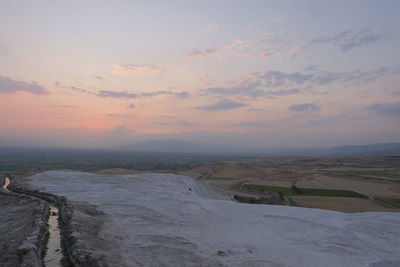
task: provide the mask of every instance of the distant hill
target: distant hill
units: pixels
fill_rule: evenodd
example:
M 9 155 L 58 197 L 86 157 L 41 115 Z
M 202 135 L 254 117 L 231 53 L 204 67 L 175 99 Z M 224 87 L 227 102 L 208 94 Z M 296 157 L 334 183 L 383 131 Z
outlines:
M 370 155 L 400 156 L 400 143 L 386 143 L 366 145 L 351 145 L 326 148 L 288 148 L 266 147 L 244 147 L 231 145 L 191 142 L 180 139 L 164 139 L 162 140 L 152 140 L 117 148 L 120 149 L 134 151 L 159 152 L 188 153 L 201 153 L 224 154 L 239 154 L 251 156 L 337 156 L 346 155 L 344 156 L 357 155 L 363 156 Z
M 214 144 L 197 142 L 190 142 L 185 140 L 179 139 L 165 139 L 161 140 L 152 140 L 133 144 L 125 146 L 119 148 L 137 151 L 158 152 L 163 152 L 186 153 L 218 153 L 222 154 L 226 153 L 230 154 L 243 152 L 247 148 L 243 148 L 229 145 Z
M 163 153 L 182 154 L 198 154 L 198 156 L 240 156 L 260 157 L 267 156 L 362 156 L 400 156 L 400 143 L 383 143 L 364 145 L 350 145 L 324 148 L 318 147 L 293 148 L 265 147 L 250 147 L 230 145 L 195 142 L 179 139 L 165 139 L 161 140 L 152 140 L 118 147 L 93 149 L 87 148 L 70 148 L 30 147 L 21 145 L 19 146 L 5 146 L 0 143 L 0 155 L 31 155 L 34 160 L 36 152 L 45 155 L 57 155 L 57 157 L 63 155 L 85 155 L 89 157 L 105 154 L 121 153 L 125 155 L 133 153 L 140 155 L 144 152 L 153 154 L 159 152 Z
M 134 144 L 123 147 L 125 149 L 141 151 L 162 152 L 181 152 L 183 153 L 196 151 L 201 152 L 205 150 L 201 145 L 197 145 L 193 143 L 184 140 L 178 139 L 166 139 L 164 140 L 152 140 Z
M 331 155 L 381 155 L 400 156 L 400 143 L 377 143 L 379 144 L 361 145 L 350 145 L 334 147 L 325 151 L 326 154 Z

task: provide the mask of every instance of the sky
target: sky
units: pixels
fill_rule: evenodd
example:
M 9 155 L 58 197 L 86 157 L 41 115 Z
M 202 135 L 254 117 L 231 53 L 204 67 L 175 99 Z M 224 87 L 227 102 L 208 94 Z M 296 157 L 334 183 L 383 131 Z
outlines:
M 202 0 L 140 1 L 41 1 L 3 0 L 0 4 L 0 145 L 58 146 L 73 147 L 111 147 L 149 140 L 176 138 L 190 141 L 241 145 L 245 146 L 294 147 L 328 146 L 390 142 L 400 142 L 400 16 L 400 1 L 339 0 L 333 1 Z

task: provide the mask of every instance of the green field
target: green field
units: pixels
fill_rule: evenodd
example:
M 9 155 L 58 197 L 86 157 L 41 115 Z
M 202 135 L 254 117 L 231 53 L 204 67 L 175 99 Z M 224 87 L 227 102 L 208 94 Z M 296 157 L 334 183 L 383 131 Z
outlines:
M 272 186 L 260 185 L 250 184 L 246 184 L 242 186 L 249 190 L 256 191 L 279 192 L 286 196 L 297 196 L 301 195 L 310 196 L 324 196 L 345 197 L 368 198 L 368 197 L 359 193 L 353 191 L 343 190 L 318 189 L 304 188 L 300 188 L 292 187 L 292 188 Z
M 395 207 L 400 208 L 400 199 L 388 198 L 375 198 L 376 200 Z
M 357 169 L 350 170 L 348 169 L 344 170 L 332 169 L 321 169 L 317 170 L 322 173 L 329 174 L 333 174 L 351 176 L 368 175 L 383 176 L 393 178 L 400 178 L 399 174 L 398 173 L 398 169 L 394 168 L 389 168 L 380 170 L 375 170 L 363 169 L 365 170 Z

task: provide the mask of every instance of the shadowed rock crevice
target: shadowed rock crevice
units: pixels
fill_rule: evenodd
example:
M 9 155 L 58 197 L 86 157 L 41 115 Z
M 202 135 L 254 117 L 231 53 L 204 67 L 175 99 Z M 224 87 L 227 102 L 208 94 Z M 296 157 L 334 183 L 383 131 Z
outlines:
M 42 192 L 38 190 L 34 190 L 24 185 L 15 179 L 9 187 L 9 189 L 16 193 L 33 196 L 44 200 L 56 206 L 59 211 L 59 224 L 61 236 L 61 244 L 64 256 L 62 260 L 62 266 L 79 266 L 98 267 L 107 266 L 104 257 L 94 253 L 88 248 L 83 239 L 80 231 L 83 226 L 89 231 L 81 231 L 89 235 L 96 235 L 100 226 L 101 228 L 99 221 L 93 222 L 82 222 L 78 224 L 73 218 L 74 213 L 75 211 L 73 205 L 64 197 L 48 193 Z M 97 213 L 97 214 L 101 213 L 90 206 L 83 208 L 84 205 L 80 204 L 81 209 L 76 213 L 92 214 Z M 48 209 L 46 214 L 49 214 L 49 204 L 46 203 Z M 26 254 L 25 249 L 20 253 Z
M 31 266 L 29 267 L 43 266 L 42 259 L 46 251 L 46 246 L 49 234 L 47 226 L 47 220 L 49 216 L 49 212 L 50 208 L 48 203 L 37 198 L 16 193 L 2 189 L 0 192 L 0 205 L 3 209 L 0 209 L 0 249 L 1 247 L 0 260 L 1 266 Z

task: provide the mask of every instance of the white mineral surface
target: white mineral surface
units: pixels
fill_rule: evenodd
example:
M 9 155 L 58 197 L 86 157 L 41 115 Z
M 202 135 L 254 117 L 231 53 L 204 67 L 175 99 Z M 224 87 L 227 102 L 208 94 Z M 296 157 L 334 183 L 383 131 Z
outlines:
M 306 266 L 400 266 L 400 214 L 376 212 L 350 214 L 324 210 L 281 206 L 246 204 L 234 202 L 224 195 L 189 177 L 170 174 L 99 175 L 89 173 L 66 171 L 49 171 L 31 177 L 31 183 L 45 191 L 64 196 L 71 200 L 88 202 L 95 205 L 107 214 L 102 231 L 105 237 L 111 235 L 120 237 L 121 259 L 126 266 Z

